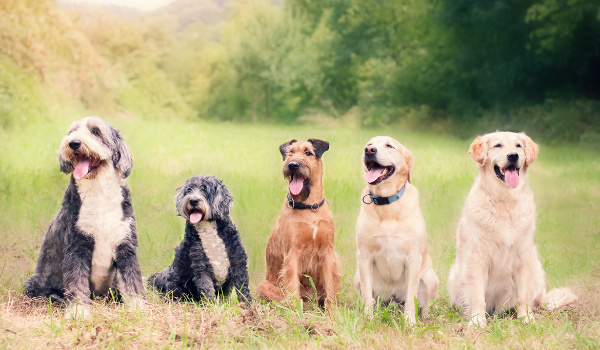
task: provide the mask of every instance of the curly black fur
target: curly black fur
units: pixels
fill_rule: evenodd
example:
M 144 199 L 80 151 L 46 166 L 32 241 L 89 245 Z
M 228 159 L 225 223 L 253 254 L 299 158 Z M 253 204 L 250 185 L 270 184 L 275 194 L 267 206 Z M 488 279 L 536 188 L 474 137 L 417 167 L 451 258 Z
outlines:
M 148 279 L 148 284 L 161 292 L 166 293 L 177 299 L 206 300 L 213 300 L 219 295 L 227 296 L 235 289 L 241 297 L 239 301 L 251 302 L 247 264 L 247 255 L 241 241 L 240 235 L 228 215 L 232 205 L 232 198 L 225 185 L 217 178 L 213 176 L 196 176 L 187 180 L 185 184 L 176 191 L 175 201 L 180 215 L 186 219 L 186 224 L 184 238 L 176 249 L 173 263 L 166 270 L 154 274 Z M 190 222 L 188 206 L 190 198 L 200 198 L 204 203 L 207 214 L 201 221 L 215 224 L 218 237 L 222 240 L 230 264 L 225 282 L 218 286 L 214 277 L 213 268 L 205 251 L 196 225 Z

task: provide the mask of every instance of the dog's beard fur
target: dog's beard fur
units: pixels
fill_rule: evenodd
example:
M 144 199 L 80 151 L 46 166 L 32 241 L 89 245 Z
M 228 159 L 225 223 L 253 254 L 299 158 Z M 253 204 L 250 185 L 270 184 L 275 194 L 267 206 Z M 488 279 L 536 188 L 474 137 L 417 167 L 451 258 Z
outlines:
M 128 176 L 131 170 L 133 163 L 128 146 L 121 137 L 118 131 L 109 124 L 96 117 L 89 117 L 73 122 L 70 127 L 68 134 L 63 138 L 59 147 L 59 161 L 62 173 L 73 174 L 76 179 L 95 179 L 100 173 L 111 170 L 116 169 L 121 171 L 124 178 Z M 79 141 L 80 145 L 76 150 L 72 149 L 68 144 L 73 141 Z M 78 170 L 78 165 L 82 165 Z M 87 163 L 80 164 L 82 161 Z
M 83 143 L 77 151 L 73 151 L 68 145 L 67 142 L 66 149 L 62 150 L 60 156 L 63 161 L 65 160 L 70 163 L 70 173 L 74 172 L 79 163 L 83 157 L 89 159 L 89 172 L 81 178 L 84 179 L 95 179 L 102 171 L 106 171 L 107 169 L 112 168 L 112 163 L 109 159 L 103 158 L 97 153 L 91 150 L 91 148 Z
M 304 201 L 309 197 L 310 193 L 310 189 L 312 184 L 311 177 L 311 172 L 309 167 L 305 165 L 302 161 L 290 159 L 284 163 L 283 172 L 284 177 L 288 183 L 288 189 L 294 179 L 303 178 L 302 190 L 296 195 L 290 192 L 290 193 L 300 201 Z M 289 163 L 293 161 L 297 161 L 300 165 L 299 169 L 294 172 L 294 171 L 289 170 Z
M 207 200 L 202 196 L 198 190 L 195 190 L 183 198 L 182 208 L 181 215 L 188 221 L 194 224 L 198 223 L 202 221 L 207 221 L 211 219 L 211 213 L 210 208 L 207 204 Z M 199 203 L 195 206 L 191 205 L 190 200 L 194 199 L 199 200 Z M 197 215 L 201 215 L 200 219 L 196 222 Z
M 201 175 L 192 177 L 186 180 L 185 184 L 176 190 L 174 199 L 178 215 L 193 223 L 192 215 L 195 211 L 202 216 L 201 221 L 214 220 L 222 220 L 227 218 L 233 206 L 233 198 L 227 188 L 220 179 L 214 176 Z M 190 202 L 197 199 L 199 203 L 195 206 Z

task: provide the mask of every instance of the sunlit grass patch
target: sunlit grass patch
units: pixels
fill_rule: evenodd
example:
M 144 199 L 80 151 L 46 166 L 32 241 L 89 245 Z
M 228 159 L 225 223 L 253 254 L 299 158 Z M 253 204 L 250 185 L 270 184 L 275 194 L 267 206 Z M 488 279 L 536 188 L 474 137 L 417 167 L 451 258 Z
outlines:
M 475 164 L 467 154 L 469 142 L 447 136 L 407 132 L 398 128 L 314 128 L 310 126 L 261 126 L 196 122 L 144 122 L 109 120 L 120 130 L 131 148 L 134 159 L 134 169 L 128 180 L 132 193 L 140 243 L 138 253 L 145 277 L 172 263 L 174 249 L 184 234 L 184 220 L 176 215 L 173 199 L 175 189 L 191 176 L 201 174 L 218 175 L 234 195 L 233 218 L 248 253 L 252 291 L 264 277 L 266 243 L 283 203 L 286 191 L 278 145 L 290 139 L 320 138 L 331 142 L 330 150 L 323 155 L 325 170 L 325 195 L 334 216 L 336 247 L 343 264 L 343 289 L 338 307 L 331 318 L 314 304 L 285 306 L 269 304 L 256 300 L 248 310 L 228 299 L 213 304 L 174 303 L 149 290 L 147 310 L 135 312 L 120 304 L 94 301 L 92 319 L 72 321 L 63 319 L 64 310 L 45 301 L 32 301 L 22 296 L 22 281 L 32 272 L 43 235 L 60 206 L 69 178 L 58 171 L 57 148 L 71 120 L 60 121 L 40 123 L 3 133 L 0 142 L 0 287 L 0 342 L 9 347 L 51 347 L 154 348 L 164 347 L 241 348 L 410 348 L 527 348 L 598 347 L 600 295 L 597 291 L 600 280 L 595 269 L 600 265 L 600 176 L 600 161 L 596 151 L 573 147 L 554 148 L 542 145 L 538 160 L 532 165 L 528 180 L 534 190 L 538 212 L 536 240 L 550 287 L 573 286 L 581 299 L 573 309 L 556 313 L 536 312 L 536 325 L 526 325 L 512 317 L 504 316 L 489 320 L 489 326 L 480 330 L 468 330 L 459 311 L 450 307 L 444 287 L 455 253 L 454 231 L 465 199 L 476 174 Z M 411 328 L 404 325 L 401 311 L 381 306 L 370 319 L 362 314 L 358 297 L 352 285 L 356 251 L 354 227 L 360 206 L 360 192 L 364 186 L 360 156 L 366 140 L 377 135 L 394 136 L 414 153 L 415 161 L 413 184 L 419 189 L 421 206 L 427 225 L 429 247 L 434 269 L 442 282 L 440 297 L 431 306 L 429 317 Z

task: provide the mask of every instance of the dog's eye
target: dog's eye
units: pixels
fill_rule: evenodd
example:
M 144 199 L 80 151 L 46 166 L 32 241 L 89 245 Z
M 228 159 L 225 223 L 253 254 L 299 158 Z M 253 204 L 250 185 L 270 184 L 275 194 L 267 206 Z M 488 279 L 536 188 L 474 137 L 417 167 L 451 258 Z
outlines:
M 92 129 L 91 133 L 96 136 L 100 136 L 100 132 L 98 128 L 93 128 L 95 129 Z
M 521 144 L 518 143 L 517 146 L 519 148 L 523 147 L 521 145 Z
M 502 145 L 498 143 L 499 144 L 497 144 L 493 147 L 498 148 L 502 147 Z
M 308 156 L 312 156 L 313 154 L 311 152 L 307 151 L 304 153 Z
M 191 188 L 187 188 L 185 191 L 185 194 L 188 194 L 192 192 L 192 189 Z
M 388 144 L 385 146 L 392 149 L 394 149 L 394 147 L 392 145 Z
M 207 189 L 206 185 L 202 185 L 200 189 L 202 190 L 200 191 L 206 191 Z

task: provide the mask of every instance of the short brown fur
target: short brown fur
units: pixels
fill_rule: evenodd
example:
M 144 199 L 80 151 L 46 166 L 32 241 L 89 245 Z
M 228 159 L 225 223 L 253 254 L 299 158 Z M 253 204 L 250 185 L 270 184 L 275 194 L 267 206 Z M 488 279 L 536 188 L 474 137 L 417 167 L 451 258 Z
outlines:
M 334 229 L 331 212 L 325 202 L 316 212 L 310 209 L 291 209 L 285 200 L 283 207 L 267 244 L 266 253 L 267 270 L 265 279 L 258 288 L 259 296 L 267 301 L 282 301 L 289 297 L 306 300 L 310 299 L 315 293 L 306 275 L 311 277 L 317 290 L 317 297 L 330 311 L 332 302 L 337 301 L 337 294 L 341 287 L 341 276 L 338 256 L 334 250 Z M 292 180 L 288 166 L 289 162 L 298 162 L 300 166 L 296 173 L 305 177 L 303 190 L 296 196 L 292 196 L 294 201 L 308 204 L 319 203 L 324 199 L 323 180 L 323 166 L 320 155 L 328 149 L 328 142 L 312 139 L 303 143 L 293 140 L 282 145 L 280 149 L 284 159 L 283 173 L 288 182 Z

